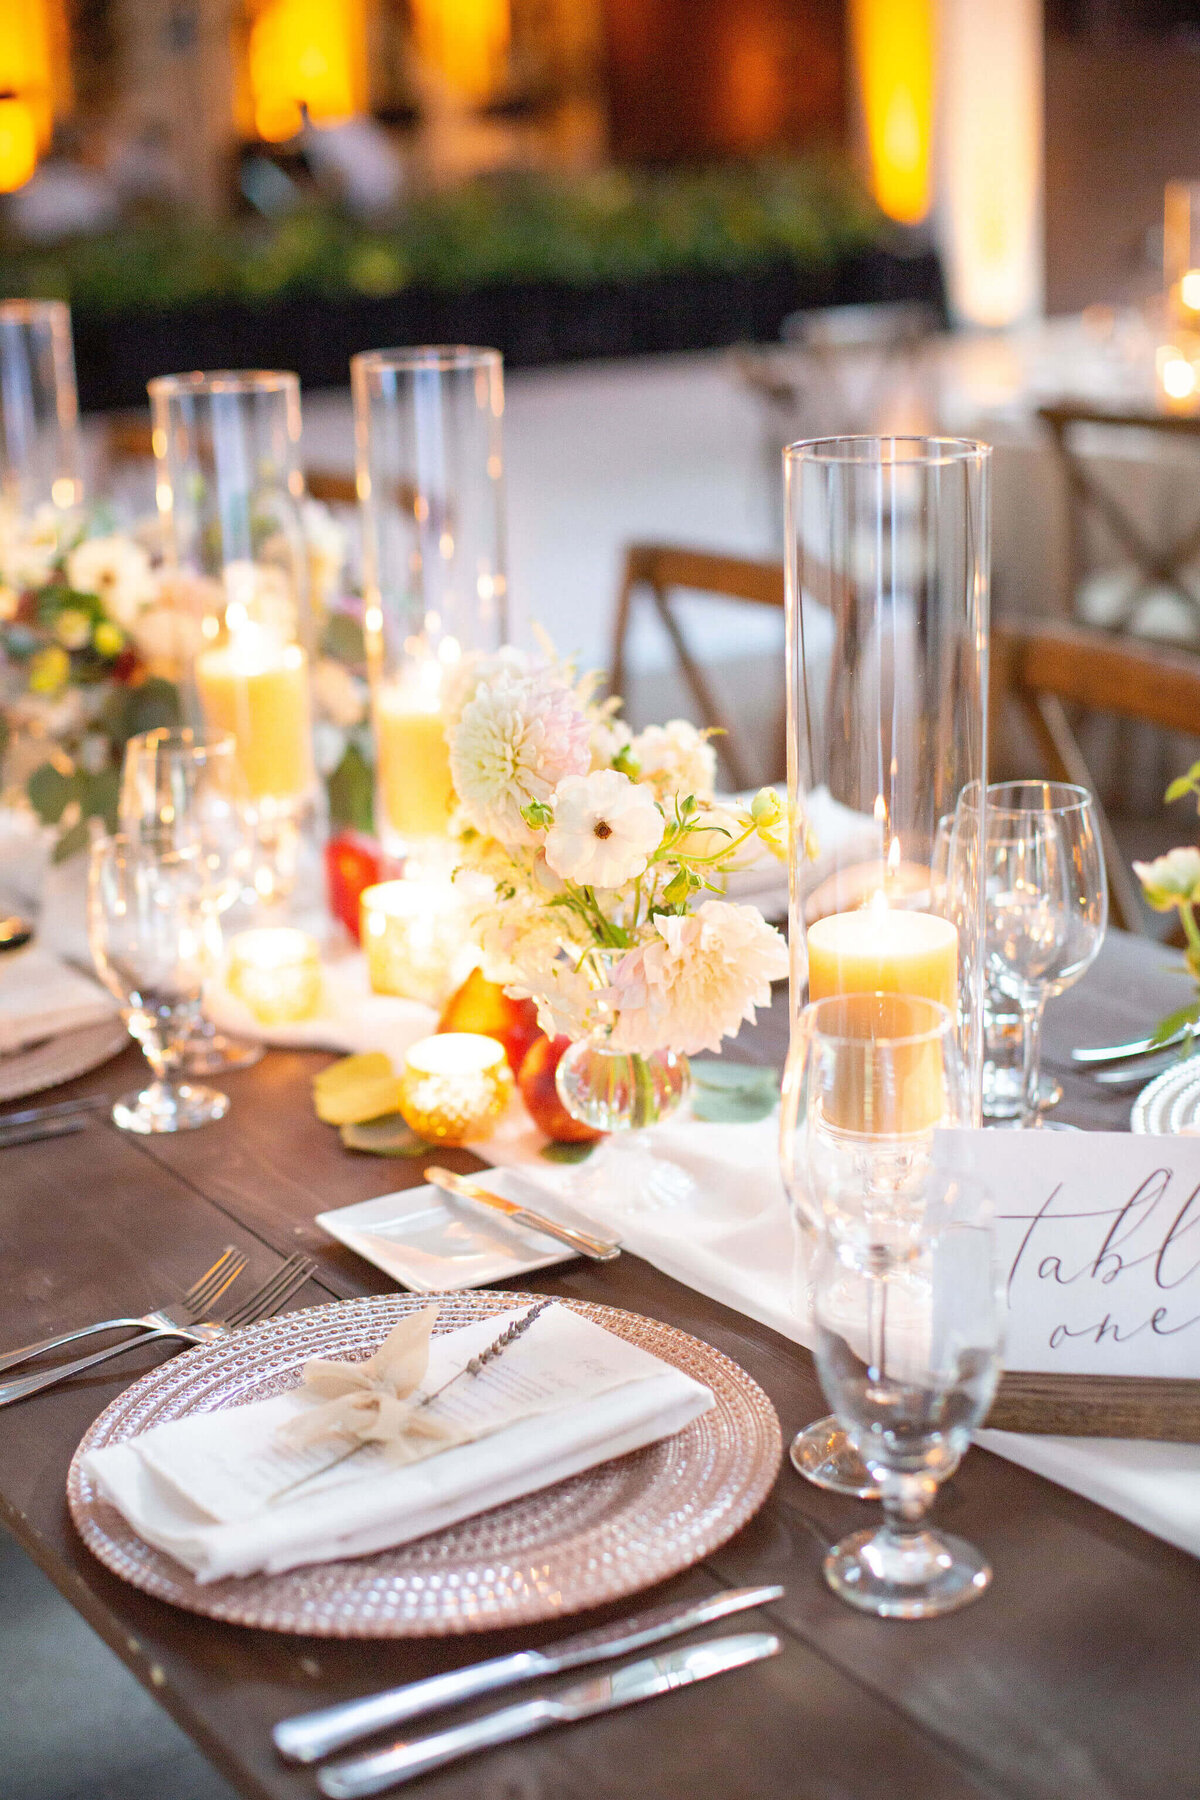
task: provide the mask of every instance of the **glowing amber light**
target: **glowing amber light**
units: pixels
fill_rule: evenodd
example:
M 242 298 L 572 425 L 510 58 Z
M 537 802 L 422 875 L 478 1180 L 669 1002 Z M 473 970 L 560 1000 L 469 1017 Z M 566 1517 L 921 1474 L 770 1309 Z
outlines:
M 510 0 L 410 0 L 414 42 L 421 61 L 438 74 L 457 97 L 474 102 L 489 99 L 503 79 L 507 65 L 511 25 Z
M 22 186 L 34 173 L 39 152 L 49 147 L 56 109 L 64 111 L 70 100 L 65 15 L 61 0 L 0 0 L 0 96 L 0 178 L 0 192 L 10 192 Z
M 10 97 L 0 100 L 0 192 L 11 192 L 21 187 L 33 175 L 37 162 L 37 141 L 32 111 L 24 100 Z
M 1200 312 L 1200 269 L 1193 269 L 1186 270 L 1180 281 L 1180 297 L 1183 304 L 1189 311 Z
M 421 1040 L 408 1051 L 401 1079 L 399 1106 L 402 1115 L 417 1136 L 444 1143 L 476 1142 L 489 1136 L 508 1106 L 515 1086 L 503 1045 L 489 1037 L 467 1033 L 444 1033 Z
M 927 215 L 931 202 L 931 155 L 934 85 L 934 0 L 851 0 L 851 26 L 867 139 L 873 195 L 883 212 L 900 223 L 916 224 Z
M 234 937 L 230 945 L 227 987 L 264 1024 L 281 1024 L 309 1019 L 319 1010 L 322 998 L 322 981 L 318 944 L 308 933 L 290 927 L 265 927 L 247 930 Z
M 255 131 L 267 141 L 282 141 L 295 135 L 303 124 L 302 107 L 316 126 L 339 123 L 365 110 L 367 94 L 366 41 L 363 0 L 267 0 L 257 13 L 249 37 L 248 67 Z

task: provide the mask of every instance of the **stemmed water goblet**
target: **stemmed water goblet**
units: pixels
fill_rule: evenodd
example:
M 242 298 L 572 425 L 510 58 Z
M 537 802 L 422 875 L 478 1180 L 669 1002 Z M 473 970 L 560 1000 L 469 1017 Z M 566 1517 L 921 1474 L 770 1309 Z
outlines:
M 98 976 L 120 1004 L 128 1029 L 141 1045 L 155 1077 L 147 1089 L 122 1096 L 112 1107 L 112 1120 L 123 1129 L 141 1133 L 172 1132 L 196 1127 L 222 1117 L 230 1105 L 224 1093 L 178 1080 L 184 1070 L 188 1036 L 199 1015 L 204 980 L 219 945 L 219 923 L 200 851 L 165 848 L 121 834 L 96 840 L 90 850 L 87 911 L 89 943 Z
M 1013 1124 L 1026 1128 L 1044 1125 L 1039 1108 L 1041 1035 L 1045 1004 L 1081 978 L 1099 953 L 1107 922 L 1107 882 L 1095 803 L 1087 788 L 1074 784 L 1034 779 L 988 785 L 982 855 L 985 922 L 985 972 L 988 990 L 1019 1008 L 1022 1027 L 1020 1108 Z M 977 855 L 979 787 L 974 783 L 961 795 L 950 853 L 949 881 L 969 886 L 973 877 L 965 865 Z
M 921 1222 L 935 1129 L 970 1123 L 970 1101 L 953 1015 L 941 1004 L 917 996 L 877 993 L 834 996 L 809 1004 L 796 1021 L 784 1077 L 780 1129 L 781 1167 L 797 1231 L 798 1265 L 806 1291 L 799 1297 L 801 1314 L 811 1312 L 817 1251 L 827 1229 L 865 1254 L 906 1255 Z M 876 1498 L 877 1484 L 836 1418 L 825 1416 L 798 1433 L 789 1450 L 793 1466 L 815 1485 L 859 1498 Z
M 149 846 L 183 852 L 196 849 L 204 866 L 212 906 L 221 913 L 233 906 L 252 882 L 255 841 L 252 813 L 233 735 L 206 735 L 186 729 L 159 729 L 135 736 L 126 744 L 118 805 L 119 826 L 125 834 Z M 187 1072 L 202 1075 L 249 1067 L 263 1055 L 262 1045 L 218 1030 L 209 1019 L 198 1013 L 185 1047 Z
M 822 1386 L 850 1440 L 877 1485 L 885 1515 L 880 1525 L 853 1533 L 830 1549 L 823 1566 L 831 1589 L 851 1605 L 880 1617 L 921 1618 L 948 1612 L 978 1596 L 991 1580 L 991 1568 L 972 1544 L 930 1529 L 924 1520 L 940 1483 L 953 1473 L 992 1402 L 999 1371 L 1004 1301 L 998 1284 L 989 1195 L 976 1184 L 956 1177 L 930 1160 L 921 1177 L 924 1205 L 918 1225 L 904 1250 L 862 1246 L 826 1225 L 814 1279 L 815 1358 Z

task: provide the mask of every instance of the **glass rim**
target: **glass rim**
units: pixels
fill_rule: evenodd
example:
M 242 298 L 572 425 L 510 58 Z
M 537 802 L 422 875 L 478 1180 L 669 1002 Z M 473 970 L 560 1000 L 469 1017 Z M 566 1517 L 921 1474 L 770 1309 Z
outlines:
M 1045 778 L 1029 777 L 987 784 L 986 810 L 989 817 L 1016 818 L 1034 810 L 1064 813 L 1082 810 L 1095 804 L 1095 795 L 1082 784 Z M 992 796 L 998 792 L 1012 789 L 1053 790 L 1058 794 L 1071 797 L 1039 808 L 1017 804 L 997 803 Z M 963 788 L 961 797 L 972 810 L 978 810 L 974 798 L 967 798 L 979 785 L 975 780 Z
M 147 382 L 147 392 L 151 399 L 164 398 L 168 399 L 196 395 L 294 393 L 299 394 L 299 375 L 292 371 L 255 369 L 241 370 L 201 370 L 156 376 Z
M 89 867 L 94 868 L 104 856 L 117 860 L 138 860 L 157 863 L 187 863 L 203 867 L 201 845 L 189 844 L 179 848 L 162 849 L 148 842 L 134 832 L 119 830 L 115 832 L 98 834 L 88 845 Z
M 495 348 L 458 344 L 442 344 L 375 349 L 358 352 L 350 358 L 351 370 L 369 374 L 377 372 L 429 372 L 449 373 L 461 370 L 500 369 L 503 363 L 502 353 Z
M 11 297 L 0 300 L 0 323 L 12 323 L 29 325 L 44 321 L 60 322 L 64 320 L 70 322 L 70 306 L 65 300 L 55 298 Z
M 794 465 L 921 468 L 959 464 L 981 466 L 991 457 L 993 447 L 984 441 L 964 437 L 924 436 L 917 434 L 846 434 L 796 440 L 784 448 L 785 464 Z M 883 446 L 890 447 L 891 455 L 882 455 Z
M 187 749 L 200 757 L 217 754 L 232 755 L 236 754 L 236 739 L 232 733 L 198 731 L 189 726 L 160 726 L 131 736 L 126 742 L 126 751 L 133 745 L 146 748 L 164 746 L 173 749 Z
M 864 1048 L 868 1046 L 874 1051 L 884 1048 L 900 1048 L 943 1041 L 949 1033 L 952 1037 L 957 1029 L 955 1017 L 948 1007 L 925 996 L 889 990 L 876 990 L 823 996 L 815 1001 L 809 1001 L 802 1010 L 799 1021 L 811 1023 L 816 1033 L 828 1043 Z M 822 1010 L 842 1006 L 848 1001 L 867 999 L 886 1000 L 928 1009 L 932 1021 L 928 1028 L 886 1036 L 854 1034 L 821 1028 L 818 1017 Z

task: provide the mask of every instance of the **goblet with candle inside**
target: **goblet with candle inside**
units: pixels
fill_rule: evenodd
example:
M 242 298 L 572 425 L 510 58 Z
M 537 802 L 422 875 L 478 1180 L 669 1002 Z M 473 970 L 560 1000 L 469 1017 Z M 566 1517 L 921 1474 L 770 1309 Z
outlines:
M 366 956 L 370 985 L 375 992 L 403 996 L 439 1008 L 467 975 L 474 958 L 461 889 L 448 880 L 429 875 L 379 883 L 362 890 L 360 939 Z
M 320 1008 L 323 991 L 319 951 L 316 940 L 303 931 L 288 927 L 263 927 L 243 931 L 231 940 L 226 984 L 234 997 L 242 1001 L 264 1026 L 298 1022 L 312 1017 Z

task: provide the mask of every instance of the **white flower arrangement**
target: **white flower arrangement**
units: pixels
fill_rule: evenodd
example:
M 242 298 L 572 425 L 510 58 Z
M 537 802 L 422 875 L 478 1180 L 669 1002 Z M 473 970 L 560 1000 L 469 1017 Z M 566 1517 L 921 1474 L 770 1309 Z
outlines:
M 770 983 L 788 972 L 785 941 L 754 907 L 724 900 L 724 875 L 766 847 L 777 856 L 786 855 L 787 811 L 774 789 L 763 789 L 746 809 L 714 801 L 715 756 L 707 735 L 681 719 L 634 735 L 615 715 L 620 702 L 595 700 L 597 683 L 547 654 L 537 661 L 507 650 L 463 668 L 448 729 L 451 768 L 460 808 L 460 866 L 488 879 L 492 896 L 475 918 L 487 977 L 536 1002 L 543 1030 L 576 1038 L 599 1032 L 612 1050 L 644 1055 L 663 1049 L 685 1054 L 713 1048 L 770 1000 Z

